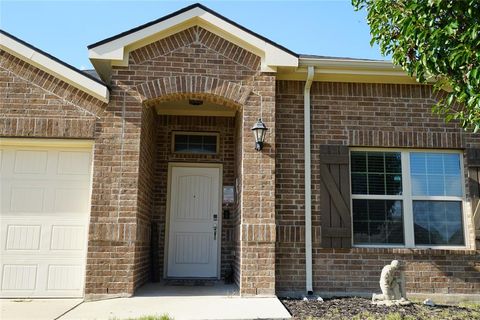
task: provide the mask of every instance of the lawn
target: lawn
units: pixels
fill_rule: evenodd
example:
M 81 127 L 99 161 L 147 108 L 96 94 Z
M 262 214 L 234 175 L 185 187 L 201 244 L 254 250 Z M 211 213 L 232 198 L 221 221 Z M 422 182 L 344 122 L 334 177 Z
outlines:
M 420 303 L 415 303 L 408 306 L 395 306 L 389 307 L 372 305 L 369 299 L 361 298 L 334 298 L 327 299 L 323 302 L 313 301 L 306 301 L 290 299 L 281 299 L 282 303 L 285 305 L 292 315 L 293 319 L 309 319 L 348 320 L 435 320 L 480 320 L 480 304 L 462 304 L 455 306 L 438 305 L 434 307 L 426 306 Z

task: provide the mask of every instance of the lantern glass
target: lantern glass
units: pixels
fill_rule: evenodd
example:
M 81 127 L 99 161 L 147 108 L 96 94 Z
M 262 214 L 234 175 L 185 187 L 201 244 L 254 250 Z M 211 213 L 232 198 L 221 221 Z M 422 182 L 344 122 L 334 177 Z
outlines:
M 262 121 L 261 119 L 258 119 L 257 123 L 252 127 L 252 130 L 254 134 L 256 146 L 255 149 L 259 151 L 263 148 L 263 144 L 265 139 L 266 133 L 268 129 Z

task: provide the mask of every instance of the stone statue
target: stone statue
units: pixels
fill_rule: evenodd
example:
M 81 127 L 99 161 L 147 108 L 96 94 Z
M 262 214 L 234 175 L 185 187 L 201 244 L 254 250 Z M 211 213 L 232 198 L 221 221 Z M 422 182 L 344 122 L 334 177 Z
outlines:
M 398 260 L 393 260 L 391 263 L 383 267 L 381 274 L 380 281 L 379 281 L 382 294 L 373 294 L 372 299 L 372 303 L 380 305 L 406 305 L 411 303 L 405 298 L 405 290 L 403 281 L 397 275 L 397 271 L 400 264 Z

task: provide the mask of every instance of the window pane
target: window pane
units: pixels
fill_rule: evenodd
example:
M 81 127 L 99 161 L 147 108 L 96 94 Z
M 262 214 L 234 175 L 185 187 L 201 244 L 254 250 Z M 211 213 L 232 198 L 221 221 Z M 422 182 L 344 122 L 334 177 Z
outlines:
M 385 194 L 385 184 L 384 177 L 386 177 L 382 174 L 368 174 L 368 194 L 383 195 Z
M 427 174 L 437 174 L 442 175 L 443 173 L 443 154 L 435 153 L 427 153 L 426 156 L 426 160 Z
M 445 174 L 452 175 L 460 175 L 461 173 L 460 165 L 459 156 L 458 154 L 444 154 L 443 160 L 444 162 Z
M 217 151 L 217 135 L 207 135 L 185 134 L 174 134 L 174 152 L 179 153 L 186 153 L 209 154 L 215 154 Z
M 410 153 L 410 166 L 411 174 L 413 175 L 417 174 L 424 175 L 426 174 L 425 155 L 426 154 L 422 153 L 414 152 L 415 153 Z
M 216 145 L 206 144 L 208 145 L 204 145 L 204 149 L 202 149 L 208 153 L 216 153 Z
M 368 172 L 371 173 L 373 172 L 378 173 L 383 173 L 385 172 L 384 159 L 384 153 L 376 152 L 368 152 L 367 158 L 368 160 Z
M 385 168 L 387 173 L 400 173 L 401 175 L 401 154 L 399 153 L 385 153 Z
M 175 137 L 175 143 L 182 143 L 187 144 L 188 142 L 188 136 L 186 135 L 180 135 L 176 134 Z
M 217 137 L 212 135 L 213 136 L 203 136 L 204 139 L 203 140 L 205 144 L 216 144 L 217 142 Z
M 461 201 L 413 201 L 414 227 L 415 245 L 464 245 L 463 225 L 461 205 Z
M 203 136 L 197 135 L 189 135 L 188 137 L 189 143 L 194 144 L 202 144 L 203 140 Z
M 365 173 L 367 172 L 366 165 L 366 152 L 352 152 L 351 155 L 351 171 L 354 172 L 360 172 Z
M 352 194 L 389 195 L 402 195 L 401 153 L 395 152 L 351 152 L 351 170 Z
M 402 193 L 402 183 L 401 174 L 386 174 L 386 194 L 389 195 L 401 195 Z
M 185 142 L 185 144 L 181 143 L 177 143 L 175 146 L 175 152 L 188 152 L 188 146 Z
M 398 245 L 404 244 L 403 215 L 402 201 L 390 200 L 377 200 L 353 199 L 353 223 L 354 243 L 358 245 L 365 244 L 391 244 Z
M 427 180 L 427 176 L 425 175 L 412 175 L 411 178 L 412 190 L 412 194 L 415 195 L 424 195 L 428 194 Z
M 460 175 L 456 176 L 452 176 L 448 175 L 449 176 L 445 176 L 445 191 L 446 195 L 452 196 L 456 196 L 461 197 L 462 195 L 462 187 L 461 183 L 462 180 Z
M 428 175 L 427 178 L 427 191 L 428 189 L 427 195 L 432 196 L 441 196 L 445 194 L 445 189 L 444 180 L 442 175 Z
M 367 184 L 367 174 L 357 173 L 352 173 L 351 182 L 352 180 L 352 193 L 355 194 L 366 194 L 368 193 Z
M 415 196 L 462 196 L 462 180 L 460 166 L 460 154 L 436 153 L 428 153 L 412 152 L 410 155 L 410 170 L 412 186 L 412 194 Z

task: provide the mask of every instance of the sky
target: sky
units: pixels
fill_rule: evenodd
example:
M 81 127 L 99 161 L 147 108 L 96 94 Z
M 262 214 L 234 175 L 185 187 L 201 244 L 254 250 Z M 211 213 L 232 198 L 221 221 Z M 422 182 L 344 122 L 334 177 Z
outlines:
M 77 1 L 44 1 L 0 0 L 0 28 L 33 45 L 80 69 L 92 69 L 88 58 L 87 45 L 91 44 L 156 19 L 199 1 L 165 1 L 161 0 L 139 1 L 113 0 L 95 1 L 91 0 Z M 365 12 L 355 12 L 349 0 L 325 1 L 249 1 L 218 1 L 201 1 L 202 4 L 245 27 L 297 53 L 356 58 L 383 59 L 378 48 L 370 46 L 370 36 Z

